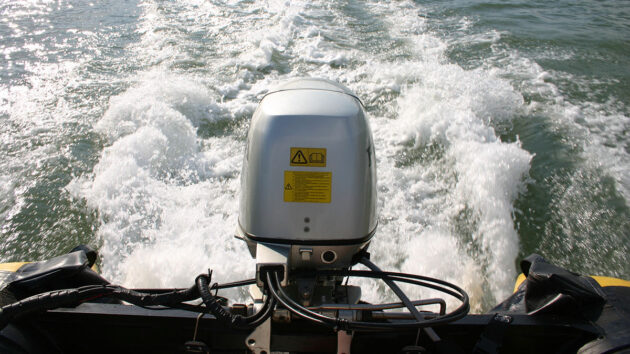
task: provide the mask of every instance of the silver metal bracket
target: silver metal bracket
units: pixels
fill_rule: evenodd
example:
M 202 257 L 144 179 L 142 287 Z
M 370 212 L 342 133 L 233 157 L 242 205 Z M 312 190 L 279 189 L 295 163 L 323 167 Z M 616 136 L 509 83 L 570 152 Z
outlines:
M 337 354 L 350 354 L 351 352 L 352 332 L 347 332 L 344 330 L 339 330 L 337 333 Z
M 261 270 L 266 267 L 277 268 L 282 269 L 283 277 L 281 281 L 281 286 L 287 286 L 288 282 L 288 260 L 290 252 L 290 246 L 286 245 L 271 244 L 259 242 L 256 246 L 256 273 L 257 285 L 262 288 L 264 282 L 262 278 L 263 275 Z
M 337 354 L 351 354 L 351 341 L 352 343 L 353 332 L 344 330 L 337 330 Z M 347 321 L 357 320 L 353 317 L 355 317 L 356 311 L 346 310 L 339 310 L 337 316 L 344 319 Z
M 246 338 L 245 343 L 251 352 L 255 354 L 267 354 L 271 353 L 270 349 L 271 335 L 271 318 L 268 318 L 267 320 L 257 327 L 254 330 L 250 335 Z

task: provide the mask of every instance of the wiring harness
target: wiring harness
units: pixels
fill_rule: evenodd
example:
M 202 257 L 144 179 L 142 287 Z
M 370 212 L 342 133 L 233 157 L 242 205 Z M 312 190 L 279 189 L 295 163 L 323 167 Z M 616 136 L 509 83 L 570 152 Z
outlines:
M 281 286 L 281 274 L 272 268 L 262 273 L 264 302 L 259 311 L 250 316 L 243 316 L 230 313 L 222 304 L 216 293 L 219 289 L 243 286 L 257 283 L 252 279 L 224 284 L 211 283 L 212 272 L 197 276 L 195 283 L 191 288 L 168 291 L 136 291 L 113 285 L 91 285 L 72 289 L 56 290 L 32 296 L 5 306 L 0 309 L 0 330 L 12 321 L 35 312 L 64 307 L 75 307 L 82 303 L 104 298 L 113 299 L 156 310 L 174 308 L 197 312 L 210 313 L 231 328 L 255 328 L 271 317 L 278 304 L 300 317 L 336 330 L 360 331 L 373 330 L 388 330 L 406 328 L 424 328 L 431 337 L 432 330 L 427 327 L 444 324 L 463 318 L 469 312 L 469 298 L 465 291 L 457 286 L 441 280 L 417 275 L 382 271 L 367 259 L 363 258 L 361 262 L 371 270 L 322 270 L 300 275 L 312 277 L 355 277 L 381 279 L 393 290 L 414 318 L 409 320 L 385 321 L 358 321 L 337 317 L 330 317 L 300 304 L 289 296 Z M 412 302 L 396 284 L 397 281 L 439 291 L 457 299 L 461 304 L 451 312 L 427 315 L 419 312 L 415 306 L 421 301 Z M 187 303 L 201 298 L 204 306 Z
M 457 286 L 441 280 L 423 276 L 393 272 L 383 272 L 367 259 L 363 258 L 360 262 L 372 269 L 368 271 L 352 270 L 336 270 L 316 271 L 310 276 L 341 276 L 370 278 L 383 280 L 396 294 L 414 317 L 411 321 L 384 322 L 354 321 L 338 317 L 330 317 L 303 306 L 288 296 L 281 286 L 278 272 L 266 272 L 266 281 L 270 294 L 283 306 L 296 315 L 306 319 L 329 327 L 335 330 L 351 330 L 355 331 L 396 329 L 405 328 L 422 328 L 445 324 L 463 318 L 470 311 L 469 298 L 466 292 Z M 438 315 L 428 318 L 417 310 L 414 304 L 394 282 L 402 282 L 432 289 L 449 295 L 459 300 L 461 304 L 454 310 L 443 315 Z

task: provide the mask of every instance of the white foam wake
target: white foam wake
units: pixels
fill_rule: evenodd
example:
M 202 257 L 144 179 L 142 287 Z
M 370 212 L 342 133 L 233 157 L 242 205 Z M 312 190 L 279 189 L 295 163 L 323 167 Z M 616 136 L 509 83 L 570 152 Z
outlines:
M 425 32 L 417 10 L 408 2 L 388 10 L 387 20 L 391 22 L 391 37 L 405 36 L 414 57 L 411 61 L 396 63 L 370 63 L 361 69 L 365 78 L 357 84 L 361 92 L 399 92 L 398 98 L 391 105 L 391 112 L 372 120 L 377 151 L 381 207 L 381 226 L 372 251 L 376 259 L 392 268 L 446 279 L 462 286 L 471 293 L 475 310 L 487 307 L 509 294 L 516 275 L 514 262 L 518 254 L 519 241 L 512 217 L 514 210 L 513 203 L 524 187 L 532 156 L 517 143 L 503 143 L 494 128 L 516 118 L 523 109 L 523 98 L 509 83 L 494 72 L 480 69 L 468 71 L 447 62 L 442 55 L 446 46 L 443 41 Z M 379 294 L 371 294 L 377 300 Z
M 211 45 L 216 57 L 205 59 L 210 78 L 171 72 L 170 66 L 185 58 L 186 45 L 171 47 L 181 32 L 157 30 L 179 26 L 156 7 L 147 5 L 142 37 L 163 36 L 155 48 L 148 39 L 140 43 L 151 50 L 173 52 L 158 61 L 142 59 L 156 69 L 138 79 L 138 84 L 110 101 L 110 107 L 95 128 L 110 139 L 92 176 L 77 180 L 69 188 L 99 211 L 102 221 L 99 232 L 106 276 L 130 286 L 187 286 L 195 275 L 211 266 L 222 280 L 242 279 L 254 272 L 253 264 L 243 244 L 231 237 L 237 222 L 238 179 L 243 141 L 240 131 L 223 137 L 199 138 L 196 131 L 197 126 L 251 114 L 259 96 L 273 83 L 297 76 L 315 76 L 341 81 L 357 92 L 370 110 L 378 163 L 380 227 L 370 251 L 383 268 L 437 276 L 464 286 L 472 295 L 477 308 L 501 298 L 511 290 L 519 241 L 512 221 L 513 203 L 524 185 L 532 156 L 515 143 L 501 142 L 494 126 L 509 123 L 522 109 L 523 99 L 509 83 L 490 70 L 467 71 L 444 60 L 445 41 L 424 31 L 419 8 L 411 2 L 388 4 L 366 4 L 359 14 L 383 21 L 383 40 L 401 43 L 406 59 L 371 53 L 371 49 L 340 50 L 343 41 L 330 33 L 351 33 L 345 41 L 361 43 L 362 35 L 349 29 L 349 16 L 337 7 L 298 2 L 274 2 L 269 5 L 220 6 L 215 4 L 192 5 L 183 13 L 204 12 L 197 18 L 208 22 L 209 31 L 219 31 Z M 383 298 L 383 289 L 366 288 L 366 300 L 377 301 Z M 207 14 L 218 10 L 224 15 L 219 20 Z M 251 20 L 251 27 L 242 27 L 243 18 Z
M 238 172 L 240 168 L 242 143 L 230 137 L 206 139 L 203 150 L 196 134 L 195 123 L 216 119 L 218 107 L 205 87 L 191 80 L 158 74 L 154 77 L 145 77 L 139 85 L 118 96 L 111 99 L 109 109 L 96 126 L 97 130 L 109 137 L 111 144 L 104 149 L 99 163 L 95 166 L 93 179 L 78 180 L 69 187 L 74 193 L 85 198 L 90 206 L 98 210 L 102 221 L 99 231 L 104 275 L 127 286 L 156 286 L 160 287 L 189 286 L 196 275 L 209 267 L 217 270 L 217 281 L 245 277 L 253 268 L 245 249 L 233 236 L 237 215 Z

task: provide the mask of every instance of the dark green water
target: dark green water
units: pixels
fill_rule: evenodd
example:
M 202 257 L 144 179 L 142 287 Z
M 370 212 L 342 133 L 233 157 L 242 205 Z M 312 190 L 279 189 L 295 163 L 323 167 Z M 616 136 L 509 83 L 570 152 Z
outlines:
M 492 58 L 492 64 L 509 70 L 513 63 L 505 61 L 504 56 L 516 53 L 524 59 L 534 62 L 547 73 L 542 79 L 556 90 L 552 95 L 544 95 L 517 76 L 511 80 L 520 89 L 526 102 L 541 105 L 517 121 L 510 131 L 503 134 L 504 139 L 520 138 L 523 148 L 535 154 L 529 173 L 534 182 L 528 185 L 527 192 L 517 200 L 515 207 L 520 211 L 515 218 L 521 242 L 521 257 L 535 251 L 568 267 L 590 273 L 602 272 L 602 267 L 610 274 L 627 278 L 629 273 L 630 217 L 627 201 L 628 170 L 623 165 L 630 147 L 627 136 L 630 95 L 630 68 L 627 64 L 630 56 L 630 4 L 615 2 L 570 1 L 542 2 L 466 3 L 440 9 L 438 16 L 455 14 L 477 18 L 469 32 L 474 33 L 496 30 L 502 34 L 500 39 L 487 48 L 471 49 L 464 43 L 452 47 L 448 56 L 464 67 L 474 67 L 478 57 Z M 604 147 L 592 147 L 599 142 Z

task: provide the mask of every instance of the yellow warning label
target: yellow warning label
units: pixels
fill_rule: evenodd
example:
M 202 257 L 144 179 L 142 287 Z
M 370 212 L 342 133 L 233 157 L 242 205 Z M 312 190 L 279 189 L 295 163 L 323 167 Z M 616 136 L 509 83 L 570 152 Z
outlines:
M 310 148 L 292 147 L 290 150 L 290 166 L 315 167 L 326 167 L 326 148 Z
M 331 199 L 331 192 L 332 172 L 288 171 L 284 171 L 284 202 L 300 202 L 323 203 L 330 203 Z

